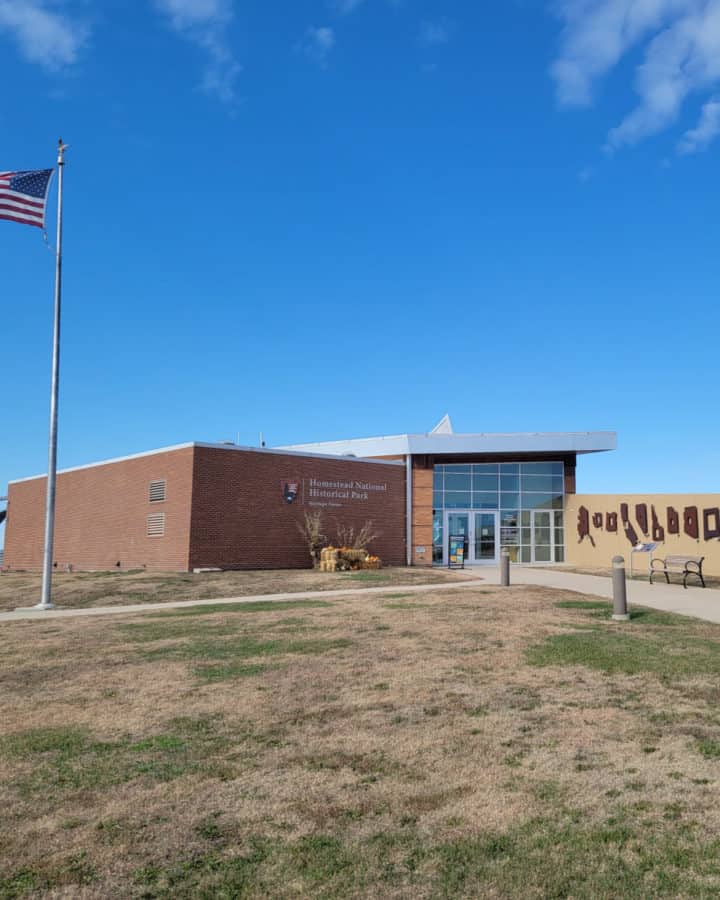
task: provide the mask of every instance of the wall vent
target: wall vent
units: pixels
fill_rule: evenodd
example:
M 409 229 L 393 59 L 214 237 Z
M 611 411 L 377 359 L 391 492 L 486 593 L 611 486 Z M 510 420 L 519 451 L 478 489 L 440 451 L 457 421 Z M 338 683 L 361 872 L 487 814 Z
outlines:
M 159 513 L 157 514 L 152 514 L 147 517 L 147 536 L 152 537 L 165 535 L 165 513 Z
M 166 500 L 166 488 L 167 484 L 166 480 L 154 480 L 150 482 L 149 491 L 149 502 L 158 502 Z

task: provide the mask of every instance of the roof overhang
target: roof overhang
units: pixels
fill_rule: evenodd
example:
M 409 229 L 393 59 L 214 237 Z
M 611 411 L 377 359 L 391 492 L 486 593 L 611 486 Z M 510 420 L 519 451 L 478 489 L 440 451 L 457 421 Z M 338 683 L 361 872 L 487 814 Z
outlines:
M 576 453 L 582 454 L 615 450 L 617 445 L 616 432 L 568 432 L 562 433 L 457 434 L 440 434 L 400 435 L 285 446 L 279 449 L 301 452 L 313 452 L 340 456 L 351 455 L 362 457 L 405 455 L 451 455 Z

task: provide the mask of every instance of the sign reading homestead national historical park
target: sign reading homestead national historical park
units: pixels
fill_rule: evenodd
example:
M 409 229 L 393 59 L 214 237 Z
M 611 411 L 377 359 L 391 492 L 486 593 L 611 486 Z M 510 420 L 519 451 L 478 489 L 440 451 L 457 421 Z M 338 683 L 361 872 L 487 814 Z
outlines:
M 386 494 L 389 486 L 384 482 L 372 482 L 360 480 L 329 480 L 310 477 L 305 479 L 289 478 L 282 481 L 283 495 L 286 502 L 291 503 L 298 499 L 300 503 L 315 507 L 328 508 L 340 508 L 349 503 L 366 503 L 374 497 Z
M 387 492 L 387 483 L 376 483 L 358 480 L 323 480 L 315 478 L 309 478 L 303 480 L 303 491 L 304 501 L 308 506 L 342 507 L 346 502 L 357 503 L 365 503 L 373 496 L 381 495 Z

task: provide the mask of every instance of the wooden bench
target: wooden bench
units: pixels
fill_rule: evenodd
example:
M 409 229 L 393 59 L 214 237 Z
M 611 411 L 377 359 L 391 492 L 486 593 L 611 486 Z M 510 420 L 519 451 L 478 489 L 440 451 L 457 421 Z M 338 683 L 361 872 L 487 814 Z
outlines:
M 654 558 L 651 560 L 650 583 L 653 584 L 653 575 L 660 573 L 664 574 L 668 584 L 670 584 L 669 574 L 674 573 L 683 575 L 683 587 L 687 589 L 687 578 L 691 575 L 699 578 L 704 589 L 705 584 L 702 572 L 702 564 L 705 557 L 699 557 L 679 555 L 669 555 L 664 558 Z

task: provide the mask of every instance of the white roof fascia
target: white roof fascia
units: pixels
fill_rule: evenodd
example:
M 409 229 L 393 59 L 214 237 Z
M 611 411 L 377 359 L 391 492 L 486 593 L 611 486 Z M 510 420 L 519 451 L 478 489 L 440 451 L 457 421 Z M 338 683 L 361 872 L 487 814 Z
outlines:
M 585 453 L 609 451 L 617 448 L 617 437 L 615 432 L 572 432 L 568 433 L 454 434 L 434 434 L 404 435 L 293 445 L 280 449 L 287 449 L 344 455 L 372 456 L 418 454 L 450 455 L 456 454 L 511 453 Z
M 405 455 L 409 453 L 409 435 L 397 435 L 373 438 L 366 438 L 283 446 L 277 449 L 299 452 L 306 451 L 344 456 L 353 455 L 360 457 L 365 456 L 376 456 Z
M 612 450 L 616 449 L 617 441 L 616 434 L 611 432 L 588 432 L 584 433 L 535 433 L 493 434 L 410 436 L 409 445 L 411 454 L 436 454 L 511 453 L 534 453 L 573 452 L 579 454 Z
M 252 452 L 273 455 L 301 457 L 308 457 L 337 460 L 338 454 L 328 452 L 322 453 L 315 453 L 278 448 L 263 448 L 220 443 L 190 442 L 100 461 L 58 470 L 57 475 L 124 462 L 145 457 L 191 448 L 205 448 L 232 451 Z M 392 460 L 370 459 L 358 457 L 349 457 L 348 461 L 379 465 L 403 466 L 403 462 L 398 460 Z M 46 478 L 46 473 L 8 481 L 8 485 Z

